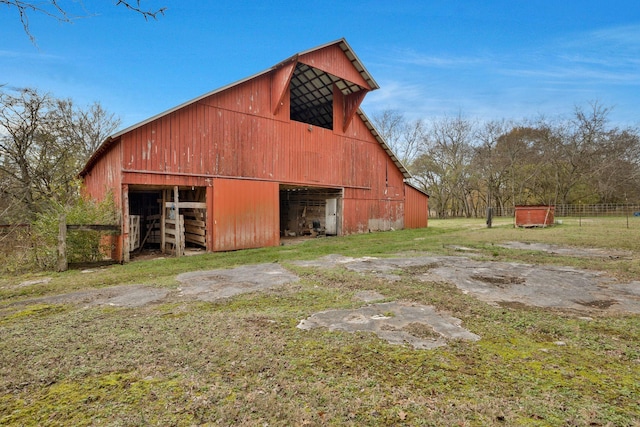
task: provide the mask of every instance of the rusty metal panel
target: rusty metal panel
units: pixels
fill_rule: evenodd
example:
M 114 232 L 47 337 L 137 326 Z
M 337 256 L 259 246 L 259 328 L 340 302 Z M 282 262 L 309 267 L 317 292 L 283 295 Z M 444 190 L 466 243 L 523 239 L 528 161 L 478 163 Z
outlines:
M 410 186 L 405 184 L 405 197 L 404 220 L 405 228 L 422 228 L 427 227 L 428 221 L 428 196 Z
M 279 245 L 279 185 L 273 182 L 227 179 L 215 179 L 213 183 L 213 196 L 212 201 L 208 201 L 209 209 L 213 217 L 213 251 L 221 251 L 254 248 Z

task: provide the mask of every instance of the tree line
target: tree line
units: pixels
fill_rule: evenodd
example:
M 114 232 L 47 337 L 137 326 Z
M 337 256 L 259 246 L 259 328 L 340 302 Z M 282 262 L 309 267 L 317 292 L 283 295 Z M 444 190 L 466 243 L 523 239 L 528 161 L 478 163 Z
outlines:
M 430 211 L 440 218 L 456 216 L 481 217 L 485 215 L 489 206 L 503 211 L 516 205 L 537 204 L 586 204 L 639 202 L 640 198 L 640 134 L 637 128 L 621 128 L 610 124 L 608 117 L 610 109 L 594 101 L 586 107 L 576 107 L 568 119 L 541 118 L 521 121 L 498 120 L 483 122 L 459 116 L 435 119 L 431 121 L 407 119 L 400 111 L 388 110 L 373 117 L 374 125 L 412 175 L 413 183 L 430 195 Z

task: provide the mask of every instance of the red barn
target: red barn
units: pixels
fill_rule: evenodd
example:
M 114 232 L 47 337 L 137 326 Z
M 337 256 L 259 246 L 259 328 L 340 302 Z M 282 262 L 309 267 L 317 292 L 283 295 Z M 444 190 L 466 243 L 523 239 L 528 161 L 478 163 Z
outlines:
M 122 209 L 122 233 L 117 242 L 117 260 L 128 261 L 130 252 L 145 241 L 153 241 L 179 254 L 185 246 L 196 245 L 212 252 L 279 245 L 282 236 L 326 234 L 335 235 L 427 226 L 428 196 L 408 183 L 409 173 L 378 134 L 360 106 L 366 94 L 379 87 L 345 40 L 342 39 L 298 54 L 265 71 L 194 99 L 115 134 L 103 142 L 81 172 L 87 194 L 97 200 L 112 194 L 118 207 Z

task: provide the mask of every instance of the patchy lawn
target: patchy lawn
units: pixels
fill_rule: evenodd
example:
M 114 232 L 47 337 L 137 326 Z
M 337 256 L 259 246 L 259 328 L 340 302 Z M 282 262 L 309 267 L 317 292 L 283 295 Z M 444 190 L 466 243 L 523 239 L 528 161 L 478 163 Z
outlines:
M 149 260 L 87 272 L 0 278 L 0 425 L 426 425 L 637 426 L 640 419 L 640 325 L 638 314 L 593 305 L 535 307 L 515 298 L 498 305 L 433 274 L 438 265 L 361 269 L 340 262 L 328 267 L 293 262 L 297 260 L 319 260 L 331 253 L 347 257 L 404 258 L 426 256 L 461 256 L 479 263 L 512 263 L 588 269 L 593 276 L 602 273 L 611 279 L 605 286 L 639 281 L 638 256 L 639 227 L 628 229 L 607 223 L 608 232 L 567 223 L 553 230 L 516 230 L 504 224 L 487 231 L 481 224 L 432 221 L 429 229 L 315 240 L 285 247 L 198 256 L 182 259 Z M 371 333 L 316 328 L 305 330 L 296 327 L 302 320 L 327 310 L 356 310 L 366 305 L 361 295 L 384 296 L 384 302 L 401 301 L 432 307 L 438 312 L 457 319 L 480 340 L 448 340 L 445 345 L 428 350 L 390 343 Z M 625 251 L 625 257 L 592 258 L 499 246 L 508 242 L 546 242 L 557 245 Z M 194 276 L 191 272 L 224 269 L 243 265 L 245 293 L 219 294 L 220 288 L 203 288 L 203 280 L 228 280 L 224 274 Z M 275 285 L 254 289 L 256 273 L 250 266 L 274 262 Z M 522 285 L 521 280 L 475 272 L 476 279 L 499 289 Z M 116 292 L 124 284 L 146 301 L 142 304 L 126 304 L 129 300 Z M 432 332 L 413 324 L 405 330 L 428 338 Z M 284 274 L 293 274 L 298 280 L 277 281 Z M 379 313 L 393 319 L 392 308 Z

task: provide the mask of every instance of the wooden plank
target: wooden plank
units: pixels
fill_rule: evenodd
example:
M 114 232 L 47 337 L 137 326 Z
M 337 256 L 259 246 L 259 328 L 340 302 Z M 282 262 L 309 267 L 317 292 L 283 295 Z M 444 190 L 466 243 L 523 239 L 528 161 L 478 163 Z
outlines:
M 206 225 L 205 221 L 195 220 L 189 220 L 185 219 L 184 222 L 185 225 L 189 225 L 198 227 L 205 228 L 206 226 Z
M 129 250 L 133 251 L 140 246 L 140 215 L 129 215 L 129 239 L 130 245 Z
M 206 209 L 206 203 L 204 202 L 178 202 L 177 204 L 177 208 L 180 209 Z M 165 202 L 165 207 L 170 208 L 176 206 L 176 202 Z
M 206 243 L 206 238 L 203 236 L 198 236 L 190 234 L 186 233 L 188 234 L 185 234 L 185 240 L 188 242 L 193 243 L 200 244 L 204 246 Z
M 185 228 L 185 232 L 195 234 L 203 236 L 205 235 L 205 230 L 201 228 L 193 227 L 186 225 Z
M 119 225 L 92 224 L 84 224 L 77 225 L 71 224 L 67 224 L 66 227 L 67 230 L 84 231 L 99 231 L 120 232 L 122 227 Z

